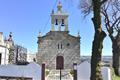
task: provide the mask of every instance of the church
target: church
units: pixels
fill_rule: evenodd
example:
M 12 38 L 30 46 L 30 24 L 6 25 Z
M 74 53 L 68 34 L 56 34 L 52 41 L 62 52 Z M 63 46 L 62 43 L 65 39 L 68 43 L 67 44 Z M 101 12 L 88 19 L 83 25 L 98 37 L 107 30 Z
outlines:
M 41 33 L 38 37 L 38 42 L 37 40 L 38 46 L 38 52 L 36 57 L 37 61 L 37 63 L 41 65 L 43 63 L 45 63 L 46 69 L 53 70 L 51 69 L 56 69 L 57 62 L 56 64 L 57 55 L 58 56 L 62 56 L 64 61 L 63 60 L 64 67 L 63 65 L 64 69 L 73 69 L 73 63 L 75 63 L 79 64 L 80 62 L 80 37 L 79 32 L 77 36 L 74 36 L 70 34 L 69 33 L 68 27 L 69 29 L 68 22 L 68 17 L 69 15 L 62 10 L 62 4 L 59 2 L 57 6 L 57 10 L 55 13 L 54 10 L 52 10 L 51 15 L 51 30 L 47 33 L 45 35 L 41 35 Z

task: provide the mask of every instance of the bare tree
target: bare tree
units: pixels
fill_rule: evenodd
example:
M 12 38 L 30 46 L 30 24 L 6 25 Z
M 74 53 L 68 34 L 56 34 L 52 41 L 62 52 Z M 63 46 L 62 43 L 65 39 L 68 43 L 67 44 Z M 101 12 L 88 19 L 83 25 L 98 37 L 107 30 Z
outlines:
M 93 13 L 93 17 L 92 20 L 94 25 L 95 35 L 94 33 L 94 38 L 92 46 L 92 50 L 91 63 L 91 75 L 90 80 L 104 80 L 102 79 L 101 70 L 101 61 L 102 51 L 103 45 L 103 41 L 106 36 L 106 33 L 102 30 L 101 21 L 101 8 L 102 4 L 107 0 L 93 0 L 88 2 L 88 0 L 84 1 L 86 0 L 81 0 L 83 1 L 81 5 L 81 8 L 83 12 L 85 15 L 89 14 L 92 9 Z
M 14 47 L 10 47 L 9 51 L 9 55 L 8 62 L 11 64 L 15 63 L 14 62 Z
M 104 24 L 106 28 L 110 38 L 112 42 L 112 46 L 113 58 L 113 67 L 116 75 L 120 75 L 118 71 L 120 66 L 120 0 L 107 0 L 107 2 L 104 3 L 104 2 L 103 0 L 104 5 L 103 3 L 102 7 L 101 5 L 101 11 L 102 17 L 104 20 L 102 24 Z M 91 0 L 84 0 L 86 1 L 82 2 L 83 3 L 79 5 L 81 5 L 80 7 L 82 10 L 83 14 L 85 14 L 85 16 L 92 12 L 93 11 L 93 7 L 91 6 L 93 6 L 91 2 L 89 1 Z
M 110 38 L 112 42 L 112 46 L 113 58 L 113 66 L 115 73 L 115 74 L 120 76 L 119 72 L 120 62 L 120 0 L 108 0 L 101 8 L 101 12 L 103 16 L 104 22 L 106 28 Z

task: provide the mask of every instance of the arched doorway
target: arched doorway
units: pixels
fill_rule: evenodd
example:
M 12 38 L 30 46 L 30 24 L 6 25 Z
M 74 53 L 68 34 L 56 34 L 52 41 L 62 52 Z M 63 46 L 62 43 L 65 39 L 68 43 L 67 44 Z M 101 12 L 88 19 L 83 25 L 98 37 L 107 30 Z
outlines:
M 64 57 L 62 56 L 57 56 L 56 59 L 56 69 L 60 69 L 58 70 L 64 69 Z

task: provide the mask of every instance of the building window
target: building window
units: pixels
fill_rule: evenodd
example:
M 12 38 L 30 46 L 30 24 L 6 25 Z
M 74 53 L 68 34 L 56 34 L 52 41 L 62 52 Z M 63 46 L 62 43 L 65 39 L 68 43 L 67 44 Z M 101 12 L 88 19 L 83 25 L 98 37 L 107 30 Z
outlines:
M 62 48 L 62 43 L 61 45 L 61 50 Z
M 58 44 L 58 49 L 62 49 L 63 47 L 63 45 L 62 44 Z
M 2 59 L 1 61 L 2 58 L 2 54 L 0 52 L 0 66 L 1 64 Z
M 59 48 L 59 43 L 58 45 L 58 50 Z

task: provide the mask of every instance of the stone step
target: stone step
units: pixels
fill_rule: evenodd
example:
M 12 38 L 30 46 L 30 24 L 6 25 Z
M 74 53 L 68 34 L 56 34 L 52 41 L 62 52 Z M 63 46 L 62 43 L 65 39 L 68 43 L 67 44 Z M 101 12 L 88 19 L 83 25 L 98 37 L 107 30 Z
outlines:
M 49 74 L 46 78 L 46 80 L 60 80 L 60 70 L 51 70 Z M 69 74 L 70 70 L 61 70 L 61 79 L 64 80 L 73 80 L 73 78 L 71 74 L 70 73 Z

